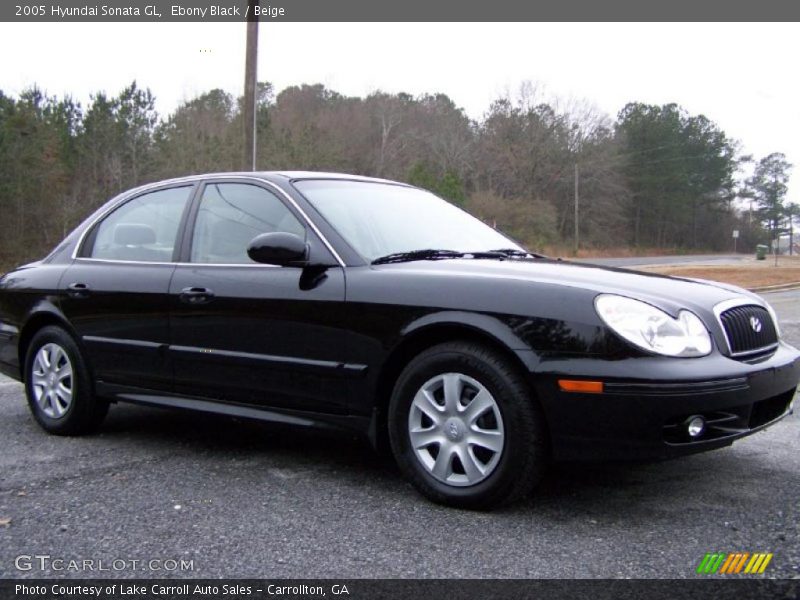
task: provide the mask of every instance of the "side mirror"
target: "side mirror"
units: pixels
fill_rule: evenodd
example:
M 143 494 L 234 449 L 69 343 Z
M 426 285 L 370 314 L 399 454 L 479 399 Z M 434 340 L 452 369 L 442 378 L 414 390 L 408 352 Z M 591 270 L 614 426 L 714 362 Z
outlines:
M 283 266 L 302 266 L 307 261 L 308 247 L 305 241 L 295 234 L 284 232 L 263 233 L 257 236 L 248 244 L 247 253 L 252 260 L 259 263 Z

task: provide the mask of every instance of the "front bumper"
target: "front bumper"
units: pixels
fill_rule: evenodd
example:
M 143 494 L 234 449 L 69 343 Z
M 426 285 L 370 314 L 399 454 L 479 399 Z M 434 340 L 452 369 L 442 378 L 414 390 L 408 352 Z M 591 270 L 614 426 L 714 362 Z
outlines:
M 800 352 L 782 342 L 773 354 L 756 364 L 743 363 L 718 354 L 696 359 L 678 359 L 651 357 L 615 361 L 581 358 L 543 359 L 532 371 L 532 383 L 548 420 L 554 458 L 558 460 L 639 460 L 666 458 L 705 451 L 729 445 L 734 441 L 771 425 L 790 413 L 800 374 Z M 599 394 L 563 392 L 557 384 L 559 378 L 585 379 L 604 382 L 604 392 Z M 701 436 L 691 439 L 684 428 L 687 418 L 702 415 L 708 425 Z

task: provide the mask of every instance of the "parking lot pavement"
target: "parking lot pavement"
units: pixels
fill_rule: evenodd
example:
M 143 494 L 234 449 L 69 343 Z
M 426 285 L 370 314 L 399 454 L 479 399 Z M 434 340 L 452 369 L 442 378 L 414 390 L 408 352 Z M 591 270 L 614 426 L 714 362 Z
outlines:
M 20 384 L 0 378 L 0 524 L 0 557 L 0 577 L 38 577 L 41 570 L 17 571 L 14 560 L 21 555 L 49 555 L 52 559 L 101 561 L 108 571 L 45 570 L 45 576 L 330 577 L 452 577 L 457 578 L 558 577 L 691 577 L 705 552 L 773 552 L 767 576 L 800 578 L 800 462 L 797 413 L 773 427 L 722 450 L 662 463 L 638 464 L 557 465 L 530 500 L 493 513 L 459 511 L 430 504 L 412 490 L 388 460 L 377 457 L 364 442 L 350 437 L 284 429 L 253 422 L 120 405 L 114 406 L 100 434 L 84 438 L 64 438 L 44 435 L 29 416 Z M 800 291 L 769 295 L 780 316 L 786 339 L 800 345 Z M 191 561 L 192 570 L 165 572 L 179 560 Z
M 640 257 L 620 257 L 608 258 L 602 257 L 574 259 L 578 262 L 583 262 L 607 266 L 620 267 L 633 267 L 647 265 L 672 265 L 695 264 L 735 264 L 750 258 L 751 254 L 708 254 L 704 255 L 683 255 Z

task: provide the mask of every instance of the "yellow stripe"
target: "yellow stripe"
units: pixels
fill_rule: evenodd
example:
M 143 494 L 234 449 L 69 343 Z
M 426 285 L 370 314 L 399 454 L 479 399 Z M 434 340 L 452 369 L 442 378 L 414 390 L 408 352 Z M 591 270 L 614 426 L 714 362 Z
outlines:
M 760 566 L 766 555 L 764 553 L 760 553 L 755 556 L 759 557 L 757 559 L 750 570 L 750 572 L 754 574 L 757 573 Z
M 737 554 L 728 554 L 726 561 L 723 564 L 719 572 L 720 574 L 724 574 L 728 572 L 729 566 L 733 563 L 734 559 L 739 555 Z
M 745 552 L 746 553 L 741 554 L 740 558 L 737 565 L 736 564 L 735 570 L 734 572 L 738 574 L 742 569 L 748 557 L 750 556 L 749 553 Z
M 761 565 L 760 569 L 759 569 L 758 573 L 764 573 L 765 570 L 767 566 L 771 560 L 774 554 L 770 553 L 766 555 L 765 559 Z
M 751 559 L 744 571 L 746 573 L 750 573 L 755 563 L 759 560 L 760 554 L 756 553 L 757 554 L 753 554 Z

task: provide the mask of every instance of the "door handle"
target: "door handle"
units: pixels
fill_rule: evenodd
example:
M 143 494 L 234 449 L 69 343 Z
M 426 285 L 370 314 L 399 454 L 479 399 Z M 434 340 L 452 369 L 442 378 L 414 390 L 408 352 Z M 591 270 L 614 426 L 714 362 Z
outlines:
M 181 301 L 188 304 L 204 304 L 210 302 L 214 297 L 213 291 L 207 288 L 197 287 L 187 287 L 182 290 L 179 296 Z
M 83 283 L 73 283 L 68 286 L 67 291 L 68 296 L 74 298 L 87 298 L 90 294 L 90 289 L 88 285 Z

